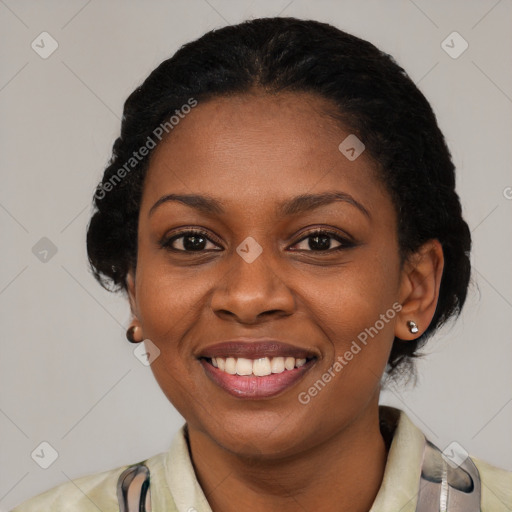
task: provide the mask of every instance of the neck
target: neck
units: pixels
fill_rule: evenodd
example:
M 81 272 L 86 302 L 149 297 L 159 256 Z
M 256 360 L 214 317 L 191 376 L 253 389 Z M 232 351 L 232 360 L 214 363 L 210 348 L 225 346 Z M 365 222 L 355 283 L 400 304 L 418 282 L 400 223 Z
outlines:
M 192 458 L 198 480 L 213 511 L 232 512 L 242 510 L 260 511 L 277 510 L 284 512 L 300 510 L 332 511 L 349 510 L 353 512 L 367 512 L 371 507 L 381 485 L 387 456 L 386 447 L 379 426 L 378 401 L 349 425 L 315 447 L 291 457 L 275 459 L 240 457 L 222 448 L 202 432 L 189 428 L 189 441 Z

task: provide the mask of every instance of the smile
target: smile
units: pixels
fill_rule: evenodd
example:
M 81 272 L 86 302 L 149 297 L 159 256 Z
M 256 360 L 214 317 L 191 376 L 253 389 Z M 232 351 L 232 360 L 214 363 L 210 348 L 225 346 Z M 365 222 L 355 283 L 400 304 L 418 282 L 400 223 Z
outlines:
M 196 356 L 209 379 L 223 390 L 238 398 L 255 399 L 269 398 L 280 394 L 292 387 L 303 377 L 316 362 L 319 354 L 315 351 L 285 343 L 279 340 L 241 338 L 215 344 L 201 350 Z
M 213 357 L 209 361 L 214 367 L 230 375 L 249 376 L 263 377 L 273 374 L 278 374 L 298 368 L 303 367 L 306 363 L 307 359 L 303 358 L 285 357 L 266 357 L 255 359 L 239 358 L 229 357 L 225 358 L 219 357 Z

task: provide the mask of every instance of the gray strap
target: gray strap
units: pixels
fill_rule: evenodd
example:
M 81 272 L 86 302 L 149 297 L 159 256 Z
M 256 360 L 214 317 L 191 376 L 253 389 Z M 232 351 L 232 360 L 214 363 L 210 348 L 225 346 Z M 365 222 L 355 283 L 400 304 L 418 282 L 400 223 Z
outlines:
M 450 453 L 445 455 L 438 448 L 426 440 L 416 512 L 481 512 L 481 486 L 479 472 L 472 460 L 466 453 L 459 449 L 456 442 L 450 449 Z
M 149 468 L 142 463 L 130 466 L 121 474 L 117 483 L 117 495 L 120 508 L 120 512 L 151 512 L 151 502 L 149 489 L 150 483 L 150 473 Z

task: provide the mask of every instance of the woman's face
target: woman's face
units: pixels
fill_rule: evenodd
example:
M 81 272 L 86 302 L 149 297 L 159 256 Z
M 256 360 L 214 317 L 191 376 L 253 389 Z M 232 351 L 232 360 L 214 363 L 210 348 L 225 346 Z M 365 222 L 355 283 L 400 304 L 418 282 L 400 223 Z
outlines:
M 338 147 L 350 135 L 324 113 L 328 103 L 314 95 L 292 93 L 276 95 L 250 94 L 199 103 L 155 150 L 146 177 L 139 218 L 138 255 L 135 284 L 130 286 L 133 311 L 144 333 L 161 351 L 151 367 L 161 388 L 192 428 L 200 431 L 229 451 L 242 454 L 285 455 L 310 448 L 352 424 L 354 420 L 377 406 L 379 386 L 395 334 L 396 312 L 400 307 L 402 278 L 397 239 L 397 224 L 392 201 L 375 175 L 369 155 Z M 181 200 L 158 200 L 171 194 L 187 196 Z

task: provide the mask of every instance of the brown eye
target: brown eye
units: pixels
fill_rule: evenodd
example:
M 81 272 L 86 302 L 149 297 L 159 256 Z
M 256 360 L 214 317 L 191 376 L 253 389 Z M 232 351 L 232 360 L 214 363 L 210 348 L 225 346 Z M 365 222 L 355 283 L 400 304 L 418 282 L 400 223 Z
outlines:
M 194 231 L 190 230 L 188 231 L 179 233 L 164 241 L 161 245 L 170 250 L 185 252 L 199 252 L 209 250 L 223 250 L 218 248 L 218 246 L 211 241 L 207 234 L 201 231 Z
M 315 231 L 302 238 L 300 241 L 295 244 L 295 250 L 301 250 L 319 252 L 324 252 L 337 250 L 354 246 L 354 244 L 348 240 L 335 233 L 327 231 Z

